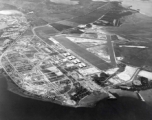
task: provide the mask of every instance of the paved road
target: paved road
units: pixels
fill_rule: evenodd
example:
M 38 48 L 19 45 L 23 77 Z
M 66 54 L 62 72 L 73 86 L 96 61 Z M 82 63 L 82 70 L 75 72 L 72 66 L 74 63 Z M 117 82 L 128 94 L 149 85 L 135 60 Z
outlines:
M 107 63 L 98 57 L 93 54 L 89 52 L 85 49 L 79 46 L 73 42 L 63 36 L 58 36 L 53 38 L 55 38 L 55 39 L 68 49 L 70 49 L 78 55 L 93 65 L 102 70 L 103 70 L 107 69 L 111 67 L 111 65 Z
M 116 66 L 117 65 L 116 62 L 115 54 L 112 41 L 111 40 L 111 36 L 109 35 L 107 35 L 107 42 L 110 55 L 111 62 L 113 66 Z

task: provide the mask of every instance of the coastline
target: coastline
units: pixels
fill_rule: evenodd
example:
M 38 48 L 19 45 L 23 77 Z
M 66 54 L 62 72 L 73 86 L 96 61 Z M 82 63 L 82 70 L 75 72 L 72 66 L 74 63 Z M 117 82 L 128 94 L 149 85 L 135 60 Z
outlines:
M 110 1 L 108 2 L 112 1 L 110 2 L 115 1 L 122 2 L 122 5 L 125 6 L 132 8 L 130 9 L 140 10 L 140 13 L 150 17 L 152 17 L 152 12 L 151 14 L 152 8 L 152 1 L 148 0 L 92 0 L 95 1 L 104 1 L 102 2 Z

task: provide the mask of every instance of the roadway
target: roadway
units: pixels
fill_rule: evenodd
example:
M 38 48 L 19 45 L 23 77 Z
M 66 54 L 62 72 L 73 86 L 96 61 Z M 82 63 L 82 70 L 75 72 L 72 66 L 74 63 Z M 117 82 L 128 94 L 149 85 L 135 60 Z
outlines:
M 57 36 L 53 38 L 58 41 L 60 43 L 66 48 L 71 50 L 78 55 L 87 61 L 101 70 L 105 70 L 112 67 L 111 65 L 98 57 L 86 50 L 86 49 L 79 46 L 73 42 L 66 38 L 62 35 L 63 36 Z
M 111 36 L 109 35 L 107 35 L 107 43 L 109 51 L 111 62 L 111 63 L 113 66 L 117 66 L 115 55 L 115 54 L 112 41 L 111 40 Z

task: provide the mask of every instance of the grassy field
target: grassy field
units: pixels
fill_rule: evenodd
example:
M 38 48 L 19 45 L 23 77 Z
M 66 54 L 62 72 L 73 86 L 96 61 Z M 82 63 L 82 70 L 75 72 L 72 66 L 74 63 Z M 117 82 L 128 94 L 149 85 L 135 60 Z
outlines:
M 32 29 L 30 28 L 28 28 L 24 33 L 23 35 L 25 36 L 28 35 L 33 35 Z
M 70 26 L 69 26 L 57 23 L 52 23 L 54 24 L 49 24 L 59 31 L 64 31 L 62 30 L 70 29 L 72 27 Z
M 50 37 L 51 35 L 55 35 L 55 34 L 59 33 L 55 28 L 47 26 L 43 26 L 45 27 L 40 27 L 35 29 L 36 34 L 43 39 L 43 38 L 46 39 Z
M 152 67 L 152 62 L 151 64 L 152 57 L 151 53 L 152 51 L 152 47 L 151 43 L 137 42 L 139 43 L 135 42 L 131 42 L 127 43 L 124 43 L 124 45 L 142 46 L 146 46 L 148 48 L 136 48 L 124 47 L 120 47 L 118 46 L 123 44 L 118 44 L 120 43 L 114 45 L 114 49 L 116 54 L 116 57 L 124 57 L 123 62 L 127 63 L 134 66 L 141 67 L 145 65 L 150 66 Z
M 87 24 L 93 22 L 99 18 L 103 15 L 114 6 L 110 3 L 106 5 L 105 4 L 107 3 L 102 3 L 104 4 L 100 6 L 105 6 L 100 8 L 101 9 L 97 9 L 88 14 L 80 16 L 81 17 L 76 17 L 70 20 L 70 21 L 75 22 L 81 24 Z
M 80 0 L 80 4 L 76 5 L 58 4 L 51 2 L 48 0 L 41 1 L 39 0 L 26 0 L 22 1 L 18 0 L 4 0 L 6 1 L 0 0 L 2 3 L 0 7 L 2 9 L 17 9 L 26 14 L 27 18 L 32 21 L 34 25 L 44 24 L 46 23 L 42 23 L 45 21 L 46 22 L 52 23 L 63 20 L 70 19 L 77 16 L 82 16 L 85 14 L 87 14 L 99 7 L 105 4 L 105 2 L 94 2 L 90 0 L 86 0 L 84 1 Z M 3 4 L 6 4 L 5 7 Z M 30 13 L 28 12 L 32 12 L 32 14 Z M 45 20 L 43 21 L 41 20 Z
M 9 10 L 7 9 L 17 10 L 17 7 L 16 6 L 10 5 L 6 3 L 0 5 L 0 10 Z
M 103 30 L 112 34 L 117 34 L 131 40 L 131 41 L 134 40 L 141 41 L 146 40 L 148 42 L 152 37 L 151 30 L 152 32 L 152 18 L 137 13 L 137 14 L 132 15 L 132 16 L 127 18 L 125 23 L 120 26 L 121 27 L 104 27 Z

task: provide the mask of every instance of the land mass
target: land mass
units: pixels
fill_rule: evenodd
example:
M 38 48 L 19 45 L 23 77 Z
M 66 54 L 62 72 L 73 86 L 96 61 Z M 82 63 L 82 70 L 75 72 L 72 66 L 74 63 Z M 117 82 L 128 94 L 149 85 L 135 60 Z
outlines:
M 152 78 L 151 51 L 150 39 L 151 37 L 150 31 L 151 18 L 141 14 L 138 10 L 134 10 L 127 7 L 122 6 L 120 2 L 89 2 L 88 5 L 93 7 L 89 8 L 85 5 L 81 4 L 82 9 L 79 12 L 80 5 L 74 5 L 67 9 L 67 5 L 56 4 L 46 0 L 45 2 L 38 2 L 39 4 L 33 2 L 33 5 L 37 5 L 35 9 L 29 8 L 28 10 L 24 5 L 19 8 L 18 3 L 15 7 L 15 1 L 7 2 L 10 4 L 3 3 L 2 10 L 0 13 L 0 22 L 3 26 L 1 29 L 1 42 L 0 46 L 1 56 L 0 58 L 2 70 L 6 77 L 7 77 L 9 90 L 22 96 L 44 101 L 48 101 L 62 105 L 74 107 L 87 107 L 94 106 L 96 102 L 102 99 L 112 98 L 116 97 L 110 89 L 123 89 L 133 91 L 138 91 L 152 88 Z M 46 18 L 46 13 L 49 14 L 47 11 L 52 12 L 51 15 L 58 16 L 64 13 L 64 18 L 54 17 L 56 19 L 50 20 L 50 16 Z M 39 14 L 37 9 L 38 5 L 42 5 L 42 3 L 44 8 Z M 10 6 L 14 6 L 14 10 L 4 10 L 4 8 Z M 53 4 L 59 9 L 55 11 L 50 10 Z M 50 3 L 48 7 L 45 7 L 46 3 Z M 60 12 L 63 6 L 65 11 Z M 138 93 L 141 100 L 143 100 L 142 96 Z M 29 2 L 25 1 L 27 5 Z

